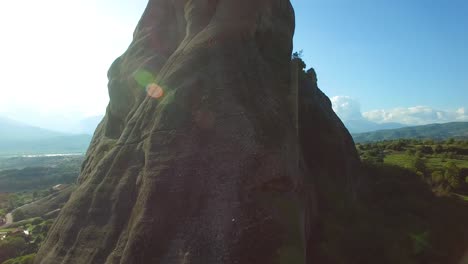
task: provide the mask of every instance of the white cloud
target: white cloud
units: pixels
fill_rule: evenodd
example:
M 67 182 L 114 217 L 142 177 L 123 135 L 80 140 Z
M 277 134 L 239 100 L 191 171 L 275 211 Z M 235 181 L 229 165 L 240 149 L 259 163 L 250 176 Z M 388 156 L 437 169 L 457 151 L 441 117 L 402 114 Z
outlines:
M 440 110 L 425 106 L 402 107 L 391 109 L 384 109 L 374 110 L 362 113 L 359 101 L 349 96 L 335 96 L 331 98 L 333 109 L 344 122 L 355 120 L 365 120 L 380 124 L 389 123 L 398 123 L 406 125 L 421 125 L 433 123 L 441 123 L 461 121 L 468 121 L 468 109 L 464 107 L 461 107 L 456 110 Z
M 358 120 L 363 119 L 363 117 L 361 111 L 361 107 L 359 102 L 351 97 L 347 96 L 335 96 L 331 98 L 331 100 L 333 109 L 338 116 L 343 120 Z
M 395 122 L 409 125 L 420 125 L 434 123 L 441 123 L 459 121 L 468 121 L 468 114 L 464 107 L 454 111 L 446 110 L 439 110 L 426 106 L 417 106 L 405 108 L 401 107 L 392 109 L 383 110 L 375 110 L 363 113 L 363 116 L 370 121 L 381 123 Z
M 466 114 L 466 111 L 464 107 L 460 108 L 455 112 L 458 114 L 458 115 L 466 117 L 468 114 L 467 112 Z

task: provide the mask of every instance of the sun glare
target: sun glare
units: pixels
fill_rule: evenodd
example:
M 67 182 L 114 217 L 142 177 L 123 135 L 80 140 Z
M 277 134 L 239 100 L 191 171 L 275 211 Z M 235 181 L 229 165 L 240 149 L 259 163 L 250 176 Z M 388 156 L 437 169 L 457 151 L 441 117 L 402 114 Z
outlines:
M 148 95 L 149 96 L 156 99 L 160 99 L 164 94 L 164 90 L 158 85 L 155 83 L 151 83 L 146 86 L 146 91 Z

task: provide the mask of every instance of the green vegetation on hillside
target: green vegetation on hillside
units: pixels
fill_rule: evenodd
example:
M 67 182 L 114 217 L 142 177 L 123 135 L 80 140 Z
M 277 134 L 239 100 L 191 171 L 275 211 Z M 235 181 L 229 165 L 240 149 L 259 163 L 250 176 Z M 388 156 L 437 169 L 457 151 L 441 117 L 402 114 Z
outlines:
M 0 159 L 0 263 L 13 264 L 23 264 L 32 263 L 36 252 L 41 244 L 60 209 L 66 203 L 75 187 L 66 183 L 75 183 L 84 156 L 41 157 L 20 157 Z M 11 213 L 14 223 L 3 226 L 7 217 L 7 213 Z
M 12 259 L 6 261 L 1 264 L 32 264 L 34 263 L 34 259 L 36 254 L 35 253 L 27 255 L 23 256 L 22 256 Z
M 0 229 L 0 235 L 5 237 L 0 240 L 0 263 L 6 264 L 15 263 L 29 263 L 34 256 L 42 242 L 45 238 L 54 220 L 45 220 L 41 218 L 35 218 L 27 221 L 23 221 L 7 229 Z
M 406 263 L 410 264 L 443 263 L 468 263 L 461 261 L 468 245 L 468 230 L 466 226 L 468 219 L 468 207 L 467 184 L 465 180 L 468 164 L 467 141 L 450 140 L 441 142 L 414 140 L 399 140 L 356 145 L 362 160 L 362 174 L 354 201 L 337 199 L 335 206 L 327 206 L 328 212 L 322 220 L 321 228 L 324 239 L 320 242 L 320 246 L 325 255 L 326 263 Z
M 357 144 L 357 148 L 360 153 L 361 158 L 365 161 L 376 163 L 381 163 L 398 166 L 412 171 L 428 184 L 433 191 L 439 195 L 468 194 L 468 141 L 459 141 L 452 139 L 444 141 L 424 140 L 403 140 L 387 141 L 364 144 Z
M 75 190 L 75 185 L 68 185 L 70 186 L 65 186 L 60 190 L 46 189 L 48 195 L 36 200 L 32 203 L 28 203 L 13 211 L 13 217 L 15 221 L 37 217 L 41 217 L 45 219 L 53 218 L 56 214 L 56 210 L 60 209 L 68 200 L 71 194 Z M 19 214 L 19 217 L 15 216 Z
M 8 157 L 0 158 L 0 170 L 23 169 L 27 167 L 49 167 L 70 166 L 70 164 L 80 164 L 84 161 L 84 156 L 78 154 L 76 155 L 54 155 L 56 156 L 39 155 Z
M 388 140 L 405 139 L 421 139 L 444 140 L 451 138 L 460 139 L 468 139 L 468 122 L 451 122 L 453 123 L 438 124 L 434 124 L 419 126 L 407 127 L 396 129 L 381 130 L 373 132 L 361 133 L 353 134 L 354 141 L 362 143 L 365 142 L 372 142 Z
M 56 190 L 50 189 L 8 194 L 3 197 L 9 201 L 1 204 L 7 207 L 0 208 L 4 212 L 12 212 L 14 223 L 7 226 L 0 226 L 0 263 L 9 259 L 10 262 L 3 263 L 29 263 L 45 238 L 59 210 L 66 202 L 75 186 L 69 186 L 61 190 Z M 6 217 L 3 213 L 0 218 Z
M 45 167 L 28 167 L 21 169 L 9 169 L 0 171 L 0 192 L 17 192 L 42 189 L 50 187 L 57 184 L 67 184 L 74 183 L 79 174 L 82 160 L 81 158 L 71 159 L 55 165 L 53 167 L 49 166 Z
M 38 167 L 36 168 L 27 168 L 20 170 L 16 170 L 0 171 L 0 192 L 17 192 L 25 190 L 32 190 L 40 188 L 46 188 L 57 184 L 66 183 L 74 183 L 79 173 L 75 170 L 71 170 L 64 168 L 46 168 Z

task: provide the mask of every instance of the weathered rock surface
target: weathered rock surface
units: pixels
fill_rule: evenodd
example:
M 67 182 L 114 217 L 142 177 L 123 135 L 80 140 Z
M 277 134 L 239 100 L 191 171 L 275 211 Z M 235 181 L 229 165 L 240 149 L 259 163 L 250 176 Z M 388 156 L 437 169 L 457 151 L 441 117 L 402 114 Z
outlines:
M 318 228 L 320 213 L 329 198 L 321 189 L 320 183 L 333 183 L 333 190 L 348 198 L 354 185 L 350 172 L 358 162 L 350 136 L 332 111 L 328 99 L 313 85 L 315 81 L 291 78 L 291 58 L 294 15 L 289 0 L 151 0 L 134 34 L 134 40 L 128 50 L 114 62 L 108 73 L 110 102 L 105 117 L 96 131 L 83 166 L 77 189 L 61 212 L 36 258 L 36 263 L 201 263 L 312 263 L 320 258 Z

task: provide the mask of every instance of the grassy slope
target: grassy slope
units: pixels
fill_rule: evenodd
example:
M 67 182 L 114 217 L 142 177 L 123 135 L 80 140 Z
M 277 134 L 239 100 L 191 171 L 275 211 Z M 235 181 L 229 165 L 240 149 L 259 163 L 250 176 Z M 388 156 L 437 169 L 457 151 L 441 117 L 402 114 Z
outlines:
M 23 206 L 15 210 L 20 210 L 24 213 L 26 218 L 41 217 L 46 218 L 45 215 L 50 212 L 61 208 L 68 200 L 75 187 L 74 185 L 71 185 L 66 188 L 60 191 L 51 194 L 41 199 L 29 204 Z
M 36 159 L 49 161 L 49 163 L 45 163 L 40 167 L 28 167 L 20 169 L 12 169 L 2 170 L 0 165 L 0 192 L 15 192 L 35 190 L 47 188 L 57 184 L 68 183 L 74 183 L 79 174 L 83 156 L 74 156 L 72 157 L 52 157 L 48 159 L 44 159 L 40 157 Z M 5 162 L 4 167 L 16 166 L 16 159 L 8 159 L 12 162 Z M 26 159 L 32 164 L 36 164 L 32 158 L 32 160 Z
M 453 159 L 437 157 L 426 157 L 422 159 L 425 160 L 427 167 L 432 170 L 438 169 L 442 169 L 446 163 L 451 162 L 455 163 L 459 168 L 468 168 L 468 159 Z M 386 155 L 384 162 L 388 164 L 399 166 L 410 169 L 416 156 L 406 154 L 403 152 L 394 152 L 394 153 Z
M 447 153 L 431 154 L 423 154 L 422 160 L 426 162 L 427 174 L 422 178 L 413 167 L 417 152 L 425 145 L 420 141 L 410 142 L 398 151 L 392 148 L 398 142 L 381 142 L 369 144 L 358 144 L 361 156 L 367 161 L 363 163 L 364 175 L 361 179 L 361 188 L 357 201 L 336 201 L 344 204 L 338 212 L 331 212 L 324 221 L 324 231 L 329 239 L 322 246 L 334 256 L 333 263 L 410 263 L 414 264 L 439 263 L 468 263 L 467 259 L 462 259 L 468 247 L 468 230 L 465 225 L 468 221 L 468 196 L 452 193 L 444 195 L 436 194 L 427 180 L 431 171 L 445 167 L 445 163 L 452 161 L 460 168 L 468 168 L 468 155 L 450 154 L 456 146 L 463 152 L 468 145 L 464 142 L 449 144 L 440 143 Z M 383 152 L 385 156 L 383 162 L 367 158 L 369 154 L 379 158 Z

